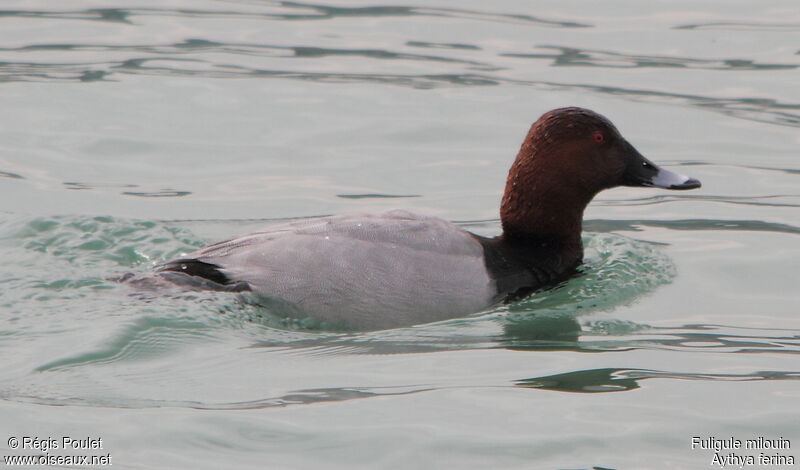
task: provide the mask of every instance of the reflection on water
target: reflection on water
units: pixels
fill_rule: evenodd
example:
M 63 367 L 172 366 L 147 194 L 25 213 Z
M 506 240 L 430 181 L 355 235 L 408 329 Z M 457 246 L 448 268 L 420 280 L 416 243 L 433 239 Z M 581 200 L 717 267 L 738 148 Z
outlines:
M 694 68 L 710 70 L 725 70 L 729 69 L 742 70 L 789 70 L 799 68 L 799 64 L 761 64 L 752 60 L 740 59 L 721 59 L 715 60 L 665 56 L 652 56 L 618 53 L 619 52 L 575 48 L 571 47 L 543 45 L 536 48 L 556 51 L 551 53 L 505 53 L 501 56 L 528 59 L 543 59 L 552 60 L 552 66 L 578 66 L 624 68 L 674 68 Z
M 7 62 L 0 64 L 0 81 L 63 80 L 93 81 L 111 79 L 117 74 L 136 74 L 166 76 L 190 76 L 214 78 L 272 78 L 304 80 L 327 83 L 364 82 L 426 89 L 444 86 L 481 86 L 507 84 L 558 90 L 586 90 L 601 94 L 619 96 L 635 101 L 673 102 L 677 104 L 703 108 L 739 118 L 768 123 L 791 126 L 800 126 L 800 105 L 781 102 L 775 99 L 757 98 L 721 98 L 681 93 L 673 93 L 637 88 L 629 88 L 584 84 L 513 79 L 484 73 L 464 72 L 410 75 L 373 72 L 365 73 L 296 71 L 284 69 L 268 69 L 229 64 L 213 64 L 202 58 L 166 57 L 151 58 L 137 58 L 107 63 L 63 63 Z M 339 51 L 336 55 L 357 55 L 362 57 L 403 58 L 400 54 L 372 51 Z M 415 60 L 445 60 L 441 58 L 416 56 Z
M 721 381 L 752 381 L 775 380 L 800 380 L 800 372 L 776 371 L 760 371 L 747 374 L 710 374 L 682 373 L 637 369 L 624 369 L 602 368 L 604 369 L 585 370 L 521 380 L 517 382 L 517 386 L 564 392 L 595 393 L 625 391 L 634 390 L 642 386 L 641 381 L 658 378 L 663 379 Z
M 83 353 L 70 357 L 60 359 L 36 367 L 36 372 L 65 370 L 90 365 L 100 365 L 118 362 L 135 361 L 158 357 L 179 349 L 181 345 L 197 340 L 202 341 L 209 341 L 213 340 L 212 330 L 214 325 L 202 322 L 198 319 L 159 317 L 139 317 L 131 324 L 126 326 L 124 331 L 116 338 L 112 339 L 104 348 Z
M 576 321 L 562 318 L 541 322 L 524 341 L 519 337 L 494 338 L 458 337 L 444 334 L 426 347 L 424 333 L 419 335 L 423 340 L 402 342 L 396 339 L 403 333 L 381 337 L 377 334 L 355 335 L 315 335 L 306 337 L 276 332 L 276 340 L 259 346 L 271 354 L 294 355 L 307 359 L 344 355 L 417 353 L 460 349 L 506 347 L 520 351 L 570 351 L 595 353 L 655 349 L 702 352 L 800 354 L 800 332 L 775 330 L 755 331 L 749 336 L 745 328 L 732 335 L 736 329 L 714 325 L 688 325 L 676 328 L 652 328 L 633 324 L 588 325 L 582 336 L 576 333 Z M 446 382 L 385 387 L 350 387 L 294 390 L 282 395 L 238 402 L 214 402 L 125 398 L 92 394 L 92 398 L 79 398 L 50 393 L 38 396 L 14 391 L 14 386 L 0 388 L 0 399 L 38 404 L 130 408 L 172 407 L 206 409 L 251 409 L 279 407 L 418 393 L 460 387 Z M 213 341 L 213 329 L 196 321 L 151 318 L 130 326 L 129 331 L 108 349 L 56 361 L 36 367 L 39 373 L 80 374 L 81 369 L 114 365 L 124 371 L 133 364 L 162 356 L 164 348 L 175 349 L 187 341 Z M 554 391 L 592 393 L 637 390 L 649 379 L 744 382 L 800 380 L 800 371 L 759 371 L 737 374 L 703 373 L 627 368 L 602 368 L 570 371 L 552 375 L 527 378 L 493 386 L 513 386 Z M 615 336 L 604 340 L 601 331 Z M 429 332 L 430 341 L 437 332 Z M 512 333 L 521 334 L 519 328 Z
M 596 202 L 595 204 L 610 206 L 619 205 L 625 206 L 644 205 L 650 205 L 684 200 L 707 201 L 736 205 L 768 206 L 769 207 L 800 207 L 800 204 L 784 202 L 788 200 L 797 199 L 800 195 L 780 194 L 757 196 L 729 196 L 707 195 L 679 195 L 660 194 L 638 198 L 632 198 L 621 201 L 609 200 Z M 794 172 L 791 170 L 782 170 L 776 169 L 773 171 L 785 171 L 789 173 Z M 708 227 L 711 228 L 716 221 L 711 220 Z
M 706 23 L 679 25 L 674 27 L 676 29 L 687 29 L 691 30 L 698 29 L 713 29 L 733 31 L 800 31 L 800 23 L 755 23 L 739 22 L 735 23 L 729 22 L 714 22 L 710 23 Z
M 281 335 L 256 341 L 252 347 L 265 348 L 290 348 L 297 353 L 310 355 L 423 353 L 436 351 L 499 348 L 521 351 L 567 351 L 591 353 L 642 350 L 672 350 L 699 353 L 759 353 L 800 354 L 800 332 L 793 330 L 749 330 L 720 325 L 686 325 L 671 327 L 655 327 L 648 325 L 616 320 L 592 321 L 565 314 L 541 314 L 531 313 L 520 319 L 510 318 L 481 319 L 453 321 L 442 324 L 372 333 L 312 335 Z
M 470 329 L 480 329 L 467 320 L 456 326 L 444 324 L 417 328 L 360 334 L 313 334 L 262 329 L 258 334 L 262 339 L 249 349 L 280 357 L 293 357 L 300 361 L 346 356 L 413 354 L 463 350 L 506 348 L 518 351 L 567 351 L 598 354 L 638 350 L 684 351 L 696 354 L 711 353 L 746 354 L 751 353 L 800 354 L 800 331 L 774 329 L 758 330 L 711 325 L 688 325 L 672 328 L 659 328 L 619 321 L 590 321 L 581 326 L 575 319 L 562 316 L 526 323 L 527 331 L 509 321 L 502 336 L 480 336 Z M 148 373 L 136 365 L 162 360 L 193 344 L 218 342 L 220 324 L 209 324 L 195 318 L 144 317 L 126 326 L 125 331 L 104 348 L 36 366 L 37 382 L 67 379 L 72 375 L 84 376 L 87 372 L 105 370 L 102 375 L 119 373 L 131 380 L 130 374 Z M 416 393 L 454 388 L 463 386 L 431 378 L 428 383 L 377 387 L 355 386 L 293 390 L 281 395 L 242 401 L 229 402 L 125 397 L 104 394 L 102 389 L 87 390 L 86 397 L 76 397 L 67 391 L 40 389 L 39 395 L 27 388 L 17 389 L 13 379 L 0 388 L 0 399 L 38 404 L 130 408 L 172 407 L 206 409 L 248 409 L 281 407 Z M 800 371 L 756 371 L 745 373 L 706 373 L 607 367 L 587 370 L 568 370 L 558 374 L 520 379 L 484 386 L 519 387 L 556 391 L 589 393 L 637 390 L 649 379 L 712 381 L 773 381 L 800 380 Z M 224 362 L 197 367 L 220 367 Z M 272 336 L 272 340 L 263 340 L 264 336 Z M 269 360 L 261 355 L 259 361 Z
M 211 402 L 170 400 L 126 399 L 112 398 L 114 399 L 95 398 L 90 400 L 71 397 L 5 396 L 0 389 L 0 400 L 56 406 L 76 406 L 122 408 L 160 408 L 165 407 L 199 409 L 204 410 L 246 410 L 317 404 L 321 403 L 338 402 L 369 398 L 406 395 L 433 390 L 435 388 L 411 387 L 377 387 L 373 388 L 359 387 L 308 389 L 290 391 L 283 395 L 247 401 L 215 403 Z
M 120 184 L 98 183 L 74 182 L 64 182 L 63 185 L 67 190 L 93 190 L 101 188 L 107 189 L 110 188 L 121 188 L 123 189 L 138 188 L 140 185 L 132 184 Z M 190 191 L 182 191 L 166 188 L 156 191 L 134 191 L 128 190 L 122 191 L 119 193 L 126 196 L 147 197 L 177 197 L 188 196 L 192 194 Z
M 587 230 L 607 232 L 614 231 L 641 231 L 643 227 L 656 227 L 674 230 L 695 231 L 709 230 L 718 231 L 751 231 L 795 234 L 800 234 L 800 227 L 787 224 L 755 220 L 725 220 L 703 219 L 673 220 L 666 221 L 660 220 L 644 219 L 640 220 L 587 220 L 584 225 Z M 665 199 L 648 203 L 666 202 Z M 636 205 L 636 199 L 631 203 Z M 731 202 L 735 204 L 736 200 Z
M 702 108 L 743 119 L 789 126 L 800 126 L 800 104 L 759 96 L 726 97 L 650 89 L 645 84 L 634 86 L 616 86 L 525 78 L 541 76 L 531 72 L 529 61 L 547 61 L 537 67 L 586 67 L 610 69 L 627 68 L 666 68 L 679 80 L 680 71 L 704 70 L 727 71 L 732 73 L 790 71 L 798 69 L 797 61 L 765 63 L 745 57 L 712 58 L 639 54 L 561 45 L 534 45 L 540 52 L 505 50 L 468 43 L 438 43 L 408 38 L 396 46 L 401 49 L 337 47 L 302 44 L 293 45 L 252 42 L 224 42 L 202 37 L 189 37 L 174 43 L 120 44 L 86 43 L 40 43 L 0 48 L 0 82 L 29 81 L 92 81 L 124 80 L 126 75 L 138 75 L 213 78 L 269 78 L 303 80 L 328 83 L 364 82 L 426 89 L 444 87 L 515 85 L 565 91 L 572 90 L 615 96 L 634 101 L 663 102 Z M 237 5 L 242 10 L 214 9 L 122 8 L 48 11 L 0 10 L 0 18 L 59 21 L 85 20 L 112 23 L 126 31 L 154 18 L 171 17 L 190 23 L 203 20 L 256 20 L 297 24 L 342 18 L 365 17 L 379 19 L 395 18 L 413 23 L 426 16 L 446 21 L 472 20 L 514 24 L 536 28 L 594 28 L 594 25 L 513 13 L 499 13 L 461 9 L 390 6 L 351 7 L 292 2 L 276 2 L 263 5 Z M 797 30 L 798 24 L 713 23 L 673 26 L 675 34 L 710 28 L 731 28 L 742 31 L 773 30 Z M 346 58 L 356 59 L 343 68 L 339 63 Z M 419 49 L 436 50 L 436 54 L 420 54 Z M 425 63 L 424 70 L 414 66 L 415 61 Z M 382 65 L 390 60 L 393 66 Z M 202 28 L 193 31 L 202 34 Z
M 380 199 L 385 198 L 416 198 L 422 196 L 413 194 L 405 195 L 382 194 L 372 193 L 367 194 L 337 194 L 336 196 L 341 198 L 348 199 L 365 199 L 376 198 Z
M 28 396 L 5 396 L 0 389 L 0 399 L 29 403 L 63 406 L 83 406 L 125 408 L 153 408 L 168 407 L 213 410 L 243 410 L 282 407 L 405 395 L 456 388 L 448 385 L 426 386 L 412 386 L 328 388 L 295 390 L 279 396 L 239 402 L 216 403 L 195 401 L 132 399 L 121 400 L 117 399 L 109 400 L 100 399 L 88 400 L 73 397 L 51 398 Z M 800 371 L 760 371 L 744 374 L 717 374 L 672 372 L 655 370 L 602 368 L 603 369 L 582 370 L 540 377 L 521 379 L 508 386 L 563 392 L 584 393 L 597 393 L 630 391 L 642 388 L 644 380 L 655 379 L 740 382 L 765 381 L 800 381 Z
M 640 348 L 704 352 L 800 354 L 800 332 L 789 331 L 767 330 L 778 335 L 770 337 L 743 334 L 733 335 L 724 331 L 731 329 L 714 325 L 690 325 L 673 329 L 667 328 L 651 329 L 638 325 L 604 325 L 618 337 L 607 341 L 593 335 L 599 330 L 595 324 L 586 338 L 577 338 L 573 322 L 563 319 L 540 325 L 551 330 L 543 335 L 534 332 L 527 340 L 528 348 L 520 347 L 519 338 L 500 339 L 500 343 L 517 350 L 544 351 L 560 350 L 598 353 L 605 351 L 628 351 Z M 418 393 L 460 387 L 450 383 L 429 384 L 385 387 L 351 387 L 295 390 L 282 395 L 239 402 L 213 402 L 124 398 L 116 396 L 85 398 L 49 394 L 40 396 L 15 393 L 13 388 L 0 388 L 0 399 L 38 404 L 130 408 L 175 407 L 216 410 L 269 408 Z M 739 374 L 701 373 L 622 368 L 601 368 L 597 369 L 570 371 L 553 375 L 521 379 L 492 386 L 513 386 L 554 391 L 590 393 L 638 390 L 646 379 L 713 381 L 771 381 L 800 380 L 800 371 L 757 371 Z M 80 368 L 113 365 L 123 367 L 131 361 L 137 362 L 161 356 L 163 346 L 174 350 L 180 342 L 188 340 L 187 334 L 199 340 L 211 340 L 213 335 L 207 325 L 163 319 L 152 319 L 140 324 L 139 331 L 128 334 L 128 340 L 116 345 L 114 350 L 93 352 L 43 365 L 36 369 L 41 373 L 61 373 L 78 372 Z M 304 357 L 339 355 L 417 353 L 441 350 L 448 337 L 451 350 L 475 347 L 491 347 L 489 338 L 482 338 L 485 344 L 471 344 L 453 339 L 452 334 L 437 340 L 438 349 L 420 344 L 395 342 L 389 337 L 384 338 L 347 335 L 329 335 L 303 339 L 286 337 L 268 346 L 274 354 L 300 354 Z M 635 332 L 636 340 L 626 339 L 624 330 Z
M 251 10 L 247 11 L 145 8 L 121 8 L 91 9 L 72 11 L 42 11 L 0 10 L 0 16 L 118 22 L 134 24 L 137 16 L 145 17 L 150 16 L 208 17 L 219 18 L 259 18 L 277 20 L 328 20 L 340 17 L 393 17 L 426 16 L 462 18 L 487 21 L 522 23 L 530 23 L 538 25 L 570 28 L 591 26 L 581 23 L 552 20 L 524 14 L 508 14 L 483 12 L 465 9 L 391 6 L 341 7 L 329 5 L 296 2 L 281 1 L 268 3 L 262 7 L 279 11 Z
M 614 321 L 590 321 L 581 327 L 581 336 L 575 335 L 575 325 L 569 324 L 565 320 L 563 330 L 550 331 L 550 337 L 544 337 L 536 330 L 536 323 L 525 325 L 528 330 L 512 324 L 506 328 L 507 335 L 501 339 L 501 344 L 516 350 L 562 350 L 586 352 L 611 351 L 625 351 L 638 349 L 673 350 L 700 352 L 761 353 L 800 354 L 800 335 L 794 330 L 755 330 L 751 331 L 716 325 L 686 325 L 678 327 L 653 327 L 646 325 Z M 576 337 L 572 340 L 563 339 L 572 335 Z

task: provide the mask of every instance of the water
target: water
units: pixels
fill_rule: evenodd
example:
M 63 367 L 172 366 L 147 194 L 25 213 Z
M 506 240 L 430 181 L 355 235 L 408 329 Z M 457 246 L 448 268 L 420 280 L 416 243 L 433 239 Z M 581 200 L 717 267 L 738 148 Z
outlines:
M 0 307 L 0 444 L 4 456 L 38 454 L 9 448 L 9 437 L 102 437 L 102 450 L 50 450 L 50 455 L 110 455 L 114 468 L 709 468 L 715 451 L 691 448 L 691 438 L 789 438 L 792 448 L 749 453 L 800 457 L 798 275 L 800 222 L 798 185 L 800 11 L 794 1 L 585 4 L 581 2 L 447 2 L 409 4 L 354 1 L 318 4 L 261 1 L 57 2 L 8 0 L 0 6 Z M 273 316 L 230 296 L 203 292 L 184 300 L 138 297 L 108 279 L 217 240 L 291 218 L 401 208 L 452 220 L 484 236 L 499 233 L 497 210 L 506 172 L 530 123 L 549 108 L 582 105 L 607 115 L 642 153 L 664 166 L 701 179 L 704 188 L 687 193 L 624 187 L 603 193 L 587 210 L 585 276 L 517 304 L 443 323 L 367 333 L 318 331 Z

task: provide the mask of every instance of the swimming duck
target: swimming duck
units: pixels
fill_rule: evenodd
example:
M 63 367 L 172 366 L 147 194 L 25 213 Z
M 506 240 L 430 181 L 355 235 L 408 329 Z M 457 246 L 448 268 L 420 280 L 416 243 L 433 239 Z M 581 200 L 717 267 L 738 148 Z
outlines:
M 250 293 L 254 299 L 284 315 L 315 318 L 328 324 L 364 330 L 384 329 L 456 318 L 518 299 L 540 288 L 551 286 L 574 275 L 584 256 L 581 235 L 583 211 L 598 192 L 618 186 L 643 186 L 679 190 L 700 188 L 700 181 L 662 169 L 640 154 L 607 118 L 587 109 L 572 107 L 550 110 L 533 123 L 509 172 L 500 209 L 502 233 L 493 239 L 475 235 L 447 221 L 399 210 L 376 214 L 359 214 L 316 218 L 276 225 L 247 235 L 220 242 L 156 266 L 156 275 L 173 284 L 193 288 Z

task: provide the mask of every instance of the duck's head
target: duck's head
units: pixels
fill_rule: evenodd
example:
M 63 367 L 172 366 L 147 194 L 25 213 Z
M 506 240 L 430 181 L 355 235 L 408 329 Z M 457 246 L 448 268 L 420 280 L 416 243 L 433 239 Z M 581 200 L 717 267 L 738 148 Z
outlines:
M 510 170 L 501 207 L 501 217 L 505 234 L 510 237 L 545 237 L 579 239 L 583 210 L 599 191 L 619 186 L 644 186 L 676 190 L 693 189 L 702 186 L 698 180 L 663 169 L 644 157 L 625 139 L 608 119 L 588 109 L 571 107 L 552 110 L 541 116 L 531 127 Z

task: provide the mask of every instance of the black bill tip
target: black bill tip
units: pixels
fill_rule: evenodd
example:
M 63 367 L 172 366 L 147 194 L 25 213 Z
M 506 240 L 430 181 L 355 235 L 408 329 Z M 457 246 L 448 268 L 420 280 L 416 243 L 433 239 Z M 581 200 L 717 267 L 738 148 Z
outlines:
M 689 177 L 684 182 L 676 184 L 671 185 L 666 189 L 679 190 L 687 190 L 700 188 L 702 186 L 701 182 L 697 179 Z

